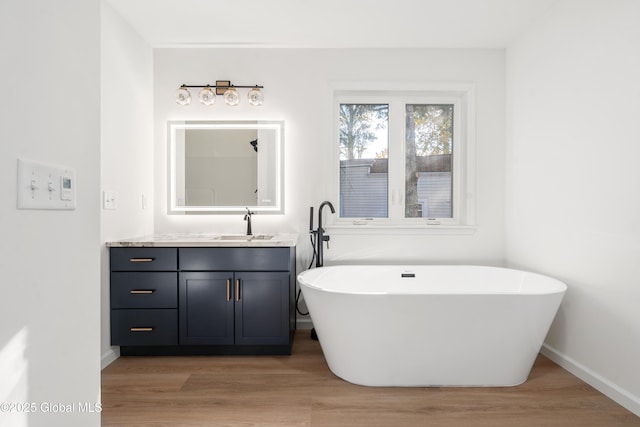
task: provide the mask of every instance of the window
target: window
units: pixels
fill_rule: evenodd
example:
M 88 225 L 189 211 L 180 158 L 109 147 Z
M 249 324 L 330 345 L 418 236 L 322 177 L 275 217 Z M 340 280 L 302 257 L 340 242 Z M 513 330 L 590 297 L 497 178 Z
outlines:
M 348 104 L 344 103 L 339 106 L 340 183 L 340 217 L 347 218 L 369 217 L 384 218 L 388 217 L 388 140 L 389 104 Z
M 452 154 L 454 133 L 453 128 L 454 104 L 405 104 L 405 218 L 452 218 Z
M 472 225 L 473 216 L 471 171 L 472 167 L 470 132 L 469 91 L 407 92 L 396 93 L 357 91 L 357 92 L 335 92 L 335 109 L 339 159 L 339 224 L 407 226 L 434 225 Z

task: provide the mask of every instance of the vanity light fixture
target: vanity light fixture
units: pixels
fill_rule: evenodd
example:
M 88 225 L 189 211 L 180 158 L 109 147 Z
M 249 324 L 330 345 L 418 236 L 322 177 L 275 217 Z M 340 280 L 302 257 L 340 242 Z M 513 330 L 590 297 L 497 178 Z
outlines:
M 260 85 L 249 86 L 245 85 L 234 85 L 229 81 L 216 81 L 216 85 L 188 85 L 184 84 L 179 87 L 176 94 L 176 103 L 185 106 L 189 105 L 191 101 L 191 96 L 189 88 L 201 88 L 198 96 L 200 103 L 209 106 L 215 105 L 216 95 L 222 95 L 226 104 L 230 106 L 237 106 L 240 102 L 240 96 L 237 89 L 250 89 L 247 96 L 248 103 L 253 106 L 259 106 L 263 104 L 264 98 L 262 90 L 264 87 Z
M 262 92 L 259 88 L 255 87 L 248 92 L 248 96 L 247 96 L 249 104 L 253 106 L 258 106 L 262 105 L 264 98 Z
M 232 86 L 224 92 L 224 99 L 226 104 L 230 106 L 236 106 L 239 104 L 240 100 L 240 96 L 237 91 L 235 87 Z
M 200 102 L 204 105 L 210 106 L 214 105 L 216 99 L 216 95 L 215 93 L 210 86 L 205 86 L 199 93 L 199 98 Z
M 185 106 L 189 105 L 191 101 L 191 97 L 190 93 L 186 87 L 180 87 L 177 92 L 176 95 L 176 102 L 181 105 Z

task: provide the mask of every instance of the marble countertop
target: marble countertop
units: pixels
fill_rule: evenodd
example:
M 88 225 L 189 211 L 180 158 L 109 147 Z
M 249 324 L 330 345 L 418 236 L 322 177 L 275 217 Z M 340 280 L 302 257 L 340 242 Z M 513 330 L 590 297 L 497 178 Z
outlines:
M 206 233 L 174 233 L 170 234 L 158 234 L 119 240 L 105 243 L 109 247 L 293 247 L 297 245 L 298 235 L 294 233 L 280 233 L 258 234 L 251 236 L 236 234 Z

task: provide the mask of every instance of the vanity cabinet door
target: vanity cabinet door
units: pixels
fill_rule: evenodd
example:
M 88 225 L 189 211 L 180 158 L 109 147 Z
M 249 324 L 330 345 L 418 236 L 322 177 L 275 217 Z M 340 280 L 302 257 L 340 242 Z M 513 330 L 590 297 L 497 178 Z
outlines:
M 235 297 L 235 344 L 246 345 L 276 345 L 289 343 L 289 282 L 290 278 L 288 272 L 236 272 L 235 277 L 235 289 L 240 291 Z
M 179 344 L 184 345 L 190 345 L 205 344 L 209 345 L 234 344 L 234 319 L 233 272 L 179 272 Z

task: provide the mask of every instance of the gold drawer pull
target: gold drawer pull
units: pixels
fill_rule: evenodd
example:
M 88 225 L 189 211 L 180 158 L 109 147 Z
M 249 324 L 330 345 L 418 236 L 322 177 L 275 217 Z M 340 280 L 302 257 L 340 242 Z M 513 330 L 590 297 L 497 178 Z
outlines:
M 226 291 L 226 301 L 230 301 L 231 297 L 231 279 L 227 279 L 226 286 L 227 286 Z
M 154 260 L 154 258 L 130 258 L 130 262 L 134 263 L 145 262 L 153 262 Z
M 235 296 L 235 300 L 237 303 L 240 299 L 240 279 L 236 279 Z
M 132 332 L 150 332 L 154 330 L 154 328 L 152 327 L 134 327 L 130 328 L 131 333 Z
M 152 294 L 156 291 L 154 290 L 130 290 L 130 294 Z

